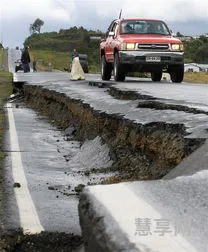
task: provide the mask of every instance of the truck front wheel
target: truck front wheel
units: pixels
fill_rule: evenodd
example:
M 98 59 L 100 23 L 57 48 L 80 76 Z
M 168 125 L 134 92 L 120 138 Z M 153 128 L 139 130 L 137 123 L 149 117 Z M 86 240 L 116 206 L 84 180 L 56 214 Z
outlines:
M 184 67 L 183 65 L 181 66 L 176 66 L 172 67 L 170 71 L 169 70 L 171 81 L 177 83 L 181 83 L 183 81 L 184 73 Z
M 110 80 L 112 71 L 112 67 L 110 63 L 107 63 L 104 55 L 102 55 L 101 62 L 101 76 L 102 80 Z
M 119 57 L 117 52 L 114 57 L 114 77 L 115 81 L 124 81 L 125 79 L 125 73 L 123 69 L 122 64 L 120 62 Z

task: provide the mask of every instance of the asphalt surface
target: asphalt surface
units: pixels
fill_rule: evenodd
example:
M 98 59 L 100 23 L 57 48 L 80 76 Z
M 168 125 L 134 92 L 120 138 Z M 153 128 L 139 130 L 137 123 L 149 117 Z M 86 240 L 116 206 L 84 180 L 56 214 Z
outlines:
M 19 147 L 19 151 L 14 144 L 9 146 L 5 149 L 12 154 L 18 150 L 21 154 L 22 164 L 28 185 L 29 191 L 35 206 L 43 230 L 52 231 L 74 232 L 72 233 L 80 234 L 79 224 L 77 210 L 77 205 L 78 199 L 76 195 L 69 197 L 62 194 L 69 191 L 72 193 L 68 188 L 73 187 L 72 178 L 68 176 L 65 172 L 68 171 L 68 164 L 65 159 L 64 155 L 74 154 L 78 149 L 80 143 L 64 141 L 64 137 L 61 133 L 51 126 L 32 111 L 21 107 L 17 108 L 13 107 L 13 104 L 7 104 L 9 110 L 13 110 L 15 125 L 18 137 Z M 8 198 L 5 220 L 5 222 L 8 228 L 16 228 L 21 227 L 20 218 L 17 218 L 18 214 L 17 200 L 14 199 L 14 192 L 23 189 L 24 184 L 19 180 L 23 178 L 14 180 L 12 173 L 11 157 L 10 154 L 7 158 L 7 188 L 6 186 Z M 13 188 L 13 183 L 20 183 L 21 188 Z M 32 227 L 29 226 L 26 231 L 30 232 Z M 52 190 L 48 190 L 51 186 Z M 32 226 L 34 226 L 32 221 Z
M 141 101 L 139 100 L 119 100 L 114 98 L 106 92 L 108 87 L 100 88 L 97 87 L 102 83 L 99 75 L 94 75 L 90 74 L 86 75 L 86 80 L 82 81 L 69 81 L 70 76 L 69 73 L 18 73 L 14 75 L 14 81 L 24 81 L 31 85 L 38 85 L 47 89 L 66 94 L 72 98 L 84 101 L 96 110 L 105 112 L 111 114 L 119 114 L 137 123 L 146 124 L 153 122 L 162 122 L 174 124 L 184 124 L 187 131 L 187 137 L 194 138 L 208 138 L 208 133 L 207 129 L 208 121 L 208 85 L 198 84 L 196 85 L 187 83 L 177 84 L 173 84 L 169 82 L 153 83 L 147 79 L 143 79 L 127 78 L 126 83 L 116 83 L 111 81 L 106 84 L 119 90 L 132 91 L 136 92 L 142 95 L 147 95 L 154 98 L 154 101 L 161 103 L 187 107 L 191 109 L 193 108 L 200 111 L 199 113 L 192 113 L 188 112 L 184 109 L 178 110 L 166 109 L 164 110 L 145 107 L 142 108 L 138 107 Z M 93 81 L 97 86 L 89 86 Z
M 16 61 L 20 59 L 21 59 L 21 51 L 19 50 L 14 49 L 10 49 L 8 52 L 8 64 L 9 72 L 10 72 L 14 73 L 15 71 L 15 64 L 16 66 L 15 61 Z
M 78 196 L 74 188 L 80 184 L 85 184 L 99 181 L 104 177 L 111 176 L 112 174 L 106 175 L 100 174 L 83 176 L 85 171 L 95 168 L 110 166 L 112 162 L 108 156 L 108 151 L 107 146 L 103 145 L 99 138 L 82 143 L 70 140 L 67 132 L 62 132 L 53 127 L 47 119 L 41 116 L 24 106 L 19 99 L 12 96 L 10 101 L 6 104 L 5 108 L 8 112 L 9 126 L 6 136 L 6 140 L 5 151 L 8 153 L 5 164 L 6 174 L 6 181 L 5 186 L 7 198 L 4 223 L 6 228 L 16 228 L 23 227 L 25 232 L 34 233 L 43 231 L 53 231 L 80 234 L 80 230 L 77 205 L 78 205 Z M 37 79 L 44 82 L 59 79 L 60 74 L 45 73 L 45 78 L 41 79 L 36 73 L 18 73 L 17 76 L 23 74 L 23 76 L 37 76 Z M 19 50 L 10 50 L 9 56 L 10 68 L 14 72 L 14 64 L 15 58 L 19 58 Z
M 184 174 L 182 168 L 178 168 L 176 173 L 170 179 L 157 181 L 125 183 L 118 185 L 88 187 L 85 194 L 91 199 L 91 203 L 96 212 L 97 216 L 104 214 L 107 221 L 109 216 L 113 217 L 112 225 L 106 221 L 106 228 L 113 236 L 117 227 L 124 232 L 130 241 L 136 244 L 136 247 L 142 251 L 207 251 L 207 194 L 207 144 L 204 148 L 190 163 L 196 167 L 192 169 L 194 175 Z M 48 185 L 65 191 L 69 185 L 73 188 L 75 184 L 88 181 L 81 177 L 72 169 L 69 176 L 65 173 L 69 166 L 63 155 L 69 154 L 73 156 L 80 151 L 78 142 L 73 144 L 69 141 L 65 141 L 62 133 L 53 128 L 32 111 L 22 107 L 16 108 L 15 102 L 12 106 L 18 136 L 22 162 L 31 197 L 34 203 L 41 225 L 45 230 L 72 231 L 79 234 L 80 230 L 78 222 L 77 206 L 78 200 L 76 195 L 67 197 L 56 190 L 49 190 Z M 96 110 L 119 114 L 138 123 L 144 124 L 157 121 L 163 122 L 184 124 L 187 130 L 187 137 L 194 138 L 208 138 L 208 114 L 208 85 L 195 85 L 187 83 L 173 84 L 167 81 L 153 84 L 150 80 L 128 78 L 124 83 L 109 82 L 117 89 L 124 90 L 133 90 L 141 94 L 149 95 L 166 104 L 176 104 L 200 110 L 202 113 L 193 114 L 185 111 L 167 110 L 157 110 L 146 108 L 138 108 L 139 101 L 115 99 L 106 92 L 107 88 L 99 88 L 95 86 L 89 86 L 89 82 L 101 82 L 99 75 L 86 75 L 86 80 L 74 82 L 69 80 L 69 73 L 19 73 L 14 75 L 14 81 L 23 81 L 31 85 L 38 85 L 51 90 L 64 93 L 72 98 L 83 100 Z M 139 218 L 149 218 L 153 223 L 155 219 L 165 218 L 175 223 L 180 223 L 180 236 L 173 233 L 171 237 L 160 239 L 154 235 L 142 241 L 140 235 L 135 235 L 136 231 L 135 220 Z M 11 155 L 7 156 L 7 191 L 8 197 L 6 225 L 11 226 L 19 226 L 21 221 L 17 206 L 17 199 L 12 186 L 15 181 L 11 180 Z M 12 153 L 16 151 L 10 146 L 8 134 L 8 144 L 6 149 Z M 171 224 L 170 228 L 175 232 L 175 227 Z M 76 183 L 72 182 L 76 173 Z M 120 242 L 115 236 L 115 244 Z M 177 247 L 179 243 L 183 250 Z M 172 247 L 167 247 L 170 242 Z M 152 229 L 156 230 L 155 224 Z M 10 58 L 10 62 L 15 60 Z

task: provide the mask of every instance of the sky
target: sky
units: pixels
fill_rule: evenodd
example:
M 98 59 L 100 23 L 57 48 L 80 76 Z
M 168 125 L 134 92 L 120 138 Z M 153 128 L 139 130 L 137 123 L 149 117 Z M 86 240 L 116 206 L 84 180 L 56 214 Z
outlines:
M 22 47 L 25 40 L 30 34 L 29 29 L 30 26 L 38 17 L 45 22 L 41 29 L 41 32 L 59 31 L 61 29 L 67 29 L 73 26 L 82 26 L 87 29 L 106 31 L 111 21 L 119 16 L 120 11 L 122 8 L 122 17 L 131 17 L 156 18 L 164 20 L 175 33 L 178 31 L 183 34 L 188 35 L 197 36 L 208 32 L 208 1 L 202 0 L 129 0 L 0 0 L 0 42 L 3 42 L 3 46 L 13 48 L 17 46 Z

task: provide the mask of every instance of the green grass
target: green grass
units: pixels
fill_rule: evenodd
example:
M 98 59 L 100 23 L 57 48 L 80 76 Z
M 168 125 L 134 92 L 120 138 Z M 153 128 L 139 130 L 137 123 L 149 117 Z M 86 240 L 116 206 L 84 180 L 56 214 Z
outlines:
M 184 75 L 184 81 L 187 82 L 195 83 L 204 84 L 208 84 L 208 73 L 206 72 L 202 72 L 194 73 L 196 72 L 192 73 L 186 72 Z
M 0 67 L 2 64 L 3 51 L 2 48 L 0 48 Z
M 63 71 L 64 71 L 64 68 L 69 68 L 70 60 L 70 54 L 66 52 L 59 52 L 47 50 L 32 50 L 34 51 L 30 51 L 30 53 L 32 60 L 35 58 L 37 62 L 37 67 L 42 70 L 47 70 L 48 64 L 51 63 L 53 68 L 56 69 Z
M 3 151 L 3 144 L 5 125 L 5 115 L 3 106 L 4 106 L 6 99 L 12 92 L 12 74 L 8 72 L 2 71 L 0 71 L 0 216 L 1 218 L 2 205 L 3 193 L 2 195 L 3 176 L 3 163 L 5 155 L 5 154 Z
M 48 64 L 50 63 L 52 64 L 52 68 L 63 71 L 65 71 L 65 69 L 69 69 L 69 67 L 71 63 L 71 53 L 69 52 L 64 52 L 49 50 L 31 50 L 30 53 L 30 55 L 33 62 L 34 58 L 35 58 L 37 62 L 37 66 L 40 70 L 47 71 Z M 88 54 L 89 68 L 89 72 L 92 73 L 96 73 L 100 72 L 100 64 L 95 62 L 92 57 L 91 58 Z

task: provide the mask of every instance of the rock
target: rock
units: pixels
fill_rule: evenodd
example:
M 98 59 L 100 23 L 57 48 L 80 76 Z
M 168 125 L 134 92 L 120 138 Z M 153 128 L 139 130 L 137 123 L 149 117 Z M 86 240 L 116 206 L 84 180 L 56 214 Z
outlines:
M 84 174 L 85 176 L 89 176 L 90 175 L 90 171 L 85 171 Z
M 48 189 L 51 190 L 55 190 L 55 187 L 51 186 L 49 186 Z
M 21 186 L 21 184 L 17 182 L 15 182 L 13 186 L 15 188 L 20 188 Z
M 75 125 L 72 123 L 67 127 L 69 128 L 66 128 L 64 132 L 66 136 L 71 136 L 75 135 L 77 130 L 76 129 Z
M 74 191 L 78 193 L 82 192 L 82 191 L 85 186 L 84 184 L 80 184 L 74 188 L 76 190 Z

